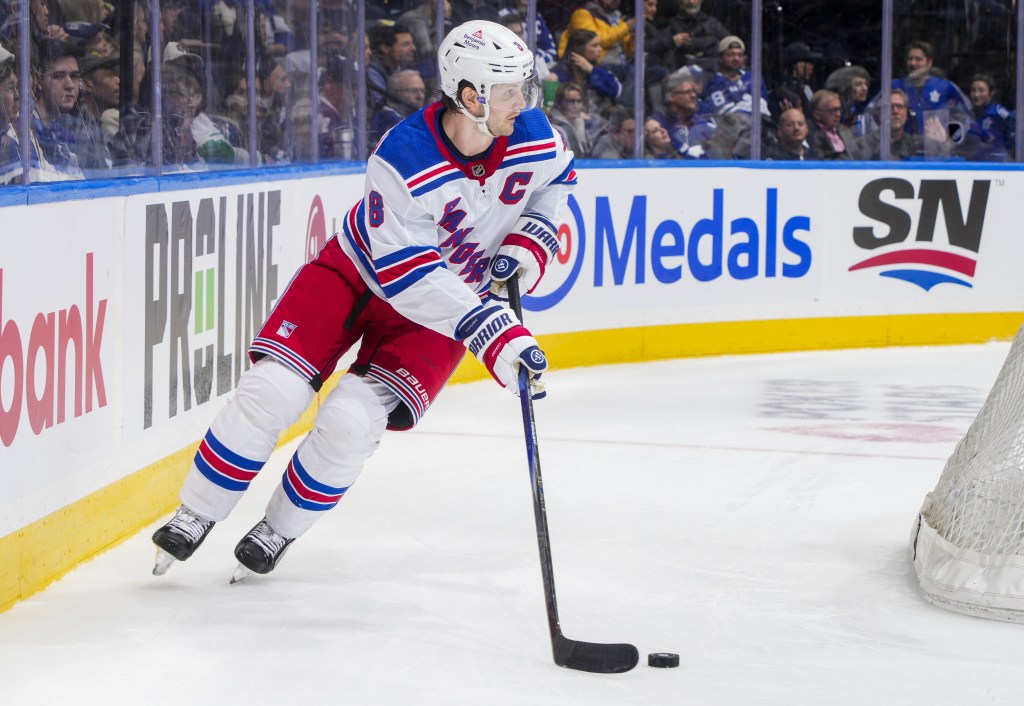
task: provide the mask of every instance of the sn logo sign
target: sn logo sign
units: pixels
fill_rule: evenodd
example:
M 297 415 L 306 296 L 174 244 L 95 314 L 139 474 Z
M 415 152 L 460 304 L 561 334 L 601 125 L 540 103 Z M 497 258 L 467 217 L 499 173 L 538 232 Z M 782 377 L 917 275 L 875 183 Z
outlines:
M 956 180 L 921 180 L 916 190 L 912 181 L 891 177 L 871 181 L 862 188 L 859 199 L 859 212 L 878 224 L 854 226 L 852 234 L 854 242 L 859 248 L 871 252 L 870 257 L 850 267 L 850 271 L 876 269 L 880 276 L 902 280 L 916 285 L 927 291 L 939 284 L 948 283 L 971 288 L 975 272 L 991 185 L 991 180 L 974 180 L 965 212 Z M 941 239 L 942 231 L 938 226 L 940 210 L 945 227 L 945 237 Z

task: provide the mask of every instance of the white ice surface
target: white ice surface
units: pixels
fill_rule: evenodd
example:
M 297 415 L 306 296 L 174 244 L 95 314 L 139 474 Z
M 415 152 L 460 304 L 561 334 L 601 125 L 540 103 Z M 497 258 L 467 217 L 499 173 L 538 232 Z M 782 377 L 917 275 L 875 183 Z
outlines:
M 549 397 L 536 405 L 562 628 L 573 640 L 633 642 L 641 651 L 641 666 L 623 675 L 595 675 L 560 669 L 551 661 L 519 407 L 489 382 L 451 387 L 415 432 L 389 435 L 362 477 L 339 506 L 293 546 L 276 573 L 229 587 L 235 541 L 259 518 L 292 445 L 279 452 L 230 518 L 216 527 L 199 553 L 161 578 L 152 577 L 151 527 L 0 616 L 0 704 L 6 706 L 347 704 L 432 706 L 698 704 L 1019 704 L 1024 702 L 1024 627 L 949 614 L 924 602 L 913 576 L 907 538 L 918 509 L 994 379 L 1008 345 L 892 349 L 717 358 L 560 371 L 549 374 Z M 647 668 L 647 652 L 678 652 L 680 669 Z

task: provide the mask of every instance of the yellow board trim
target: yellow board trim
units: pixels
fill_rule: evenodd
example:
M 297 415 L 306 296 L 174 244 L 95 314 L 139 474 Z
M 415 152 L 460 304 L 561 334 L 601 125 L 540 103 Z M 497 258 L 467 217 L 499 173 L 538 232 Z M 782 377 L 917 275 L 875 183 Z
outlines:
M 1024 319 L 1024 312 L 910 315 L 702 323 L 554 334 L 539 337 L 541 345 L 556 368 L 650 361 L 684 357 L 893 346 L 966 344 L 1012 339 Z M 86 560 L 118 544 L 177 507 L 177 495 L 199 442 L 195 443 L 0 539 L 0 612 L 38 592 Z M 488 372 L 469 355 L 450 380 L 457 383 L 485 379 Z M 311 428 L 316 411 L 316 403 L 281 437 L 282 444 Z M 319 393 L 323 396 L 336 385 L 338 376 L 334 376 Z

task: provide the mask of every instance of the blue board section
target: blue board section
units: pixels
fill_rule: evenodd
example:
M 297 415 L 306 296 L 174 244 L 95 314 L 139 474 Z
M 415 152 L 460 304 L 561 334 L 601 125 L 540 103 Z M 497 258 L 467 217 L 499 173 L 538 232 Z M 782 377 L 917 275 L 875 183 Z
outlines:
M 0 186 L 0 207 L 18 205 L 50 203 L 61 201 L 79 200 L 150 193 L 212 188 L 252 183 L 261 183 L 365 173 L 365 162 L 332 162 L 313 165 L 301 165 L 281 167 L 266 167 L 257 169 L 183 173 L 160 176 L 138 176 L 104 179 L 94 179 L 34 184 L 27 186 Z
M 160 176 L 137 176 L 34 184 L 29 186 L 0 186 L 0 207 L 54 202 L 217 187 L 365 173 L 365 162 L 331 162 L 318 164 L 173 174 Z M 639 168 L 682 169 L 727 168 L 787 171 L 824 170 L 886 170 L 893 171 L 1024 172 L 1024 164 L 947 162 L 770 162 L 694 160 L 579 160 L 574 163 L 578 169 L 635 169 Z

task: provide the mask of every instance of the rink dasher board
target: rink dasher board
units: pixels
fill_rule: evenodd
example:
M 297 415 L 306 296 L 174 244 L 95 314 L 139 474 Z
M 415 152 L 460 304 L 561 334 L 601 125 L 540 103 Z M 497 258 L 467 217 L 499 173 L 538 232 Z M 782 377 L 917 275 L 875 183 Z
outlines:
M 299 266 L 315 254 L 362 192 L 361 169 L 344 166 L 274 173 L 189 175 L 96 184 L 13 187 L 4 195 L 0 280 L 0 608 L 40 589 L 82 560 L 126 537 L 171 509 L 192 449 L 247 367 L 244 348 Z M 590 164 L 579 168 L 579 183 L 558 225 L 561 249 L 540 287 L 525 303 L 530 323 L 556 368 L 687 356 L 870 346 L 970 343 L 1012 337 L 1024 316 L 1024 282 L 1013 265 L 1024 260 L 1024 241 L 1016 236 L 1015 206 L 1024 184 L 1020 169 L 870 168 L 769 168 L 764 165 L 658 166 L 637 162 Z M 483 369 L 468 360 L 454 380 L 483 379 Z M 291 433 L 308 429 L 313 409 Z

